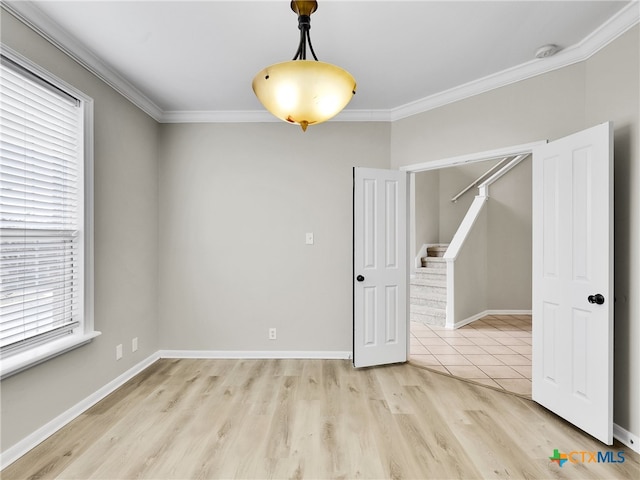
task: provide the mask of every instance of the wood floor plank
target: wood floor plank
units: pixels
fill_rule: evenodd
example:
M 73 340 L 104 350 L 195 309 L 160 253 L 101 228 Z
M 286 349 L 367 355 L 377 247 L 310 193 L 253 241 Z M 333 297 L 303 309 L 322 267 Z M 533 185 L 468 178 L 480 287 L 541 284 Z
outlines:
M 441 415 L 435 407 L 436 403 L 441 403 L 441 398 L 431 396 L 431 390 L 421 386 L 409 386 L 407 390 L 408 398 L 412 399 L 417 409 L 421 411 L 421 415 L 408 416 L 404 419 L 404 435 L 409 438 L 414 452 L 421 456 L 421 471 L 427 470 L 431 478 L 483 478 L 482 474 L 470 460 L 458 438 L 452 432 L 449 418 Z
M 394 366 L 388 366 L 386 367 L 378 367 L 376 372 L 378 381 L 380 383 L 383 394 L 391 413 L 404 414 L 413 414 L 415 413 L 409 402 L 404 398 L 404 389 L 394 373 Z
M 640 478 L 640 456 L 623 446 L 606 447 L 532 401 L 442 375 L 407 364 L 355 370 L 347 360 L 225 360 L 167 359 L 158 361 L 1 472 L 3 479 L 220 479 L 225 478 L 265 479 L 269 478 L 320 479 L 336 478 L 391 479 L 613 478 L 624 479 Z M 623 451 L 625 463 L 567 463 L 562 468 L 548 459 L 554 451 Z

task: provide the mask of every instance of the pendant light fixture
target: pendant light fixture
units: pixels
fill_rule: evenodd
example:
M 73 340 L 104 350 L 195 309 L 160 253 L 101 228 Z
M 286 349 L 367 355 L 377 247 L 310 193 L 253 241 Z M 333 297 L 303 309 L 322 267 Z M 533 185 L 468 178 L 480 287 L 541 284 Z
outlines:
M 297 14 L 300 33 L 300 42 L 293 60 L 268 66 L 259 72 L 253 80 L 253 91 L 264 107 L 275 116 L 285 121 L 299 124 L 305 132 L 308 125 L 324 122 L 338 114 L 349 102 L 355 93 L 356 82 L 349 72 L 335 65 L 318 61 L 309 36 L 311 14 L 317 10 L 317 0 L 292 0 L 291 9 Z M 307 45 L 314 59 L 307 60 Z

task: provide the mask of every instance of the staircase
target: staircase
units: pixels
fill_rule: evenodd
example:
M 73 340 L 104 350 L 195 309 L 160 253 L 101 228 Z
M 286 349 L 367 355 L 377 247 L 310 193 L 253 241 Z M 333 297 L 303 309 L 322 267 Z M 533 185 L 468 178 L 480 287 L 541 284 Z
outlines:
M 410 320 L 432 325 L 444 326 L 446 318 L 446 263 L 443 257 L 449 245 L 434 245 L 427 248 L 427 256 L 422 258 L 422 268 L 417 268 L 415 275 L 410 282 Z

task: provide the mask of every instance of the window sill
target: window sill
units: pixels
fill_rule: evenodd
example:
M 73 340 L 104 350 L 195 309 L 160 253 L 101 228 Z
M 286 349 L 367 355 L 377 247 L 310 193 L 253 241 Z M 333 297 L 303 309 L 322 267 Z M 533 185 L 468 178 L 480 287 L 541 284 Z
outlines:
M 95 338 L 102 334 L 98 330 L 81 335 L 74 335 L 69 338 L 58 339 L 28 350 L 5 358 L 0 361 L 0 380 L 5 380 L 3 379 L 46 361 L 57 356 L 91 342 Z

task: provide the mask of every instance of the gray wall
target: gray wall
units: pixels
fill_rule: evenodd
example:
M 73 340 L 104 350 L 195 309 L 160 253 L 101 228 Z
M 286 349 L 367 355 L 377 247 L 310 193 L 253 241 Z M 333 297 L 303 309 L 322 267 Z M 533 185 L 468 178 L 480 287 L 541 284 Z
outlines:
M 640 221 L 639 112 L 640 69 L 639 64 L 640 27 L 636 26 L 586 61 L 510 85 L 392 123 L 391 150 L 392 168 L 412 164 L 546 139 L 553 140 L 608 120 L 613 120 L 615 131 L 615 230 L 615 289 L 617 301 L 615 308 L 615 367 L 614 422 L 636 435 L 640 435 L 640 346 L 640 251 Z M 491 256 L 493 261 L 502 263 L 502 269 L 525 269 L 529 260 L 496 255 Z M 511 234 L 510 230 L 493 226 L 491 242 Z M 499 285 L 500 279 L 494 278 L 495 285 Z
M 328 123 L 310 127 L 306 133 L 283 123 L 260 124 L 178 124 L 162 126 L 160 156 L 160 345 L 162 349 L 316 351 L 350 351 L 352 343 L 352 166 L 389 168 L 390 128 L 389 123 Z M 278 340 L 267 340 L 268 327 L 277 327 Z M 305 245 L 305 232 L 314 232 L 315 245 Z
M 532 202 L 531 157 L 524 160 L 489 188 L 489 199 L 487 203 L 487 231 L 490 232 L 487 244 L 487 306 L 489 310 L 532 310 L 532 266 L 531 262 L 532 248 Z
M 2 42 L 82 91 L 94 99 L 95 167 L 95 328 L 103 333 L 91 343 L 2 381 L 1 435 L 3 451 L 91 394 L 157 350 L 157 264 L 158 186 L 157 151 L 158 125 L 145 114 L 35 33 L 3 11 L 1 18 Z M 119 361 L 115 361 L 115 345 L 124 344 L 125 356 Z M 131 338 L 139 337 L 139 351 L 131 353 Z
M 453 324 L 460 322 L 488 309 L 487 299 L 490 286 L 487 282 L 488 270 L 487 246 L 488 236 L 488 207 L 486 203 L 478 216 L 454 264 L 455 272 L 453 278 L 454 291 Z

